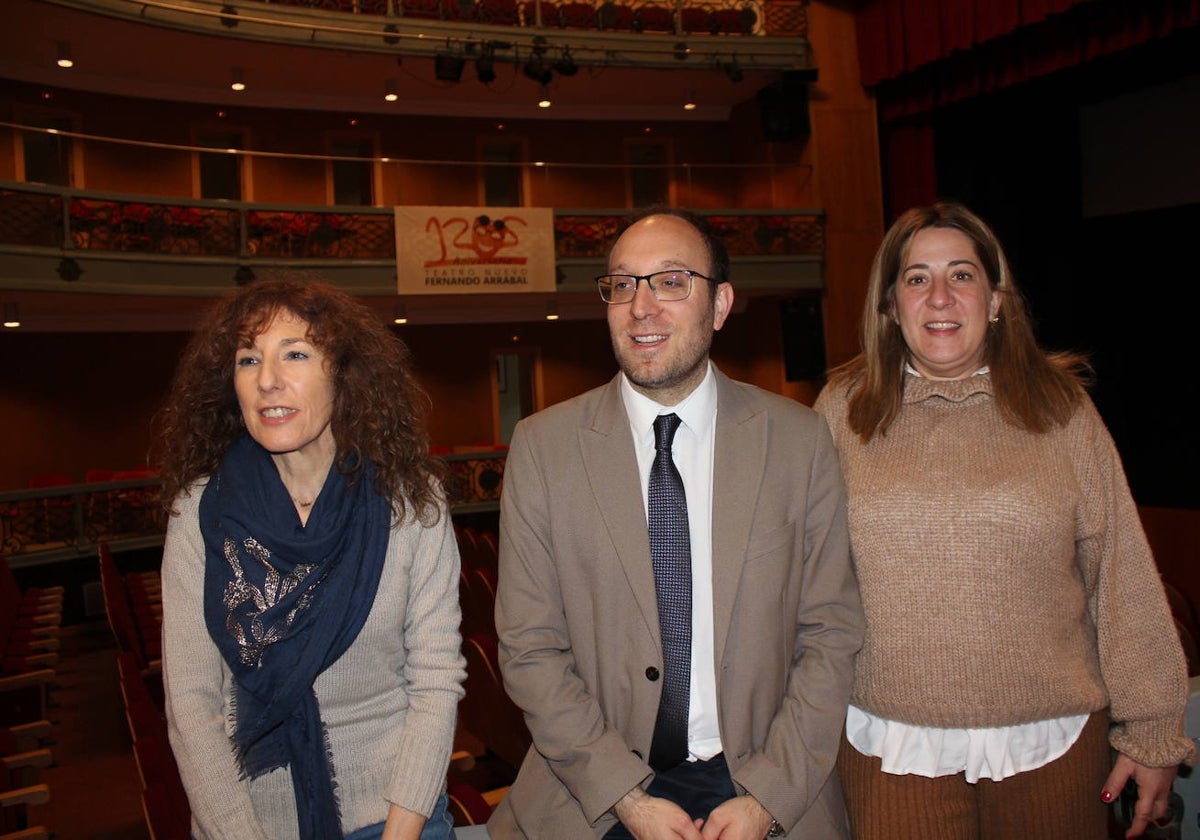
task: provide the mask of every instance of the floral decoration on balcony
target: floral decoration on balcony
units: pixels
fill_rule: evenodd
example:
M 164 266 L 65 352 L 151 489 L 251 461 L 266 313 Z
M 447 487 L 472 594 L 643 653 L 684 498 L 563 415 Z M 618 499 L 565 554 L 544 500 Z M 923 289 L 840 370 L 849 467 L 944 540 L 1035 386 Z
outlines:
M 121 214 L 119 202 L 75 198 L 71 198 L 68 205 L 68 212 L 74 246 L 80 249 L 95 248 L 112 251 L 114 227 Z
M 622 216 L 557 216 L 554 221 L 555 251 L 557 257 L 605 257 L 608 246 L 622 224 Z
M 723 238 L 731 256 L 769 255 L 821 254 L 823 250 L 822 226 L 819 216 L 786 214 L 751 215 L 719 215 L 707 216 L 706 220 L 717 234 Z
M 332 256 L 341 240 L 353 234 L 342 214 L 335 213 L 275 211 L 250 211 L 247 215 L 247 250 L 252 254 L 279 256 Z

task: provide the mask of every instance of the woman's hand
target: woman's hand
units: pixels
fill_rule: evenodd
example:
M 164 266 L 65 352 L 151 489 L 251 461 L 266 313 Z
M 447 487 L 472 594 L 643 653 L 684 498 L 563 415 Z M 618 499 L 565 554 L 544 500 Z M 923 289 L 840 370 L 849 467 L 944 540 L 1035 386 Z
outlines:
M 424 816 L 392 803 L 382 836 L 383 840 L 418 840 L 425 824 L 426 820 Z
M 1132 825 L 1126 833 L 1125 838 L 1140 837 L 1151 821 L 1163 819 L 1169 812 L 1169 796 L 1177 771 L 1177 766 L 1159 768 L 1142 765 L 1124 754 L 1119 754 L 1112 771 L 1105 783 L 1101 798 L 1108 803 L 1115 801 L 1131 777 L 1137 786 L 1138 796 L 1133 815 Z

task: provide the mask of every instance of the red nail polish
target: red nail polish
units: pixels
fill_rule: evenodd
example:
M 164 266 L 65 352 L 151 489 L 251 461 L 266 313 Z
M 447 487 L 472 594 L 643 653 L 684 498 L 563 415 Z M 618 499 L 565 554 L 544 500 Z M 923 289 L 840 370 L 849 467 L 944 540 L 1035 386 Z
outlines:
M 1110 791 L 1106 790 L 1101 793 L 1101 799 L 1106 803 L 1110 803 L 1114 800 L 1114 796 Z

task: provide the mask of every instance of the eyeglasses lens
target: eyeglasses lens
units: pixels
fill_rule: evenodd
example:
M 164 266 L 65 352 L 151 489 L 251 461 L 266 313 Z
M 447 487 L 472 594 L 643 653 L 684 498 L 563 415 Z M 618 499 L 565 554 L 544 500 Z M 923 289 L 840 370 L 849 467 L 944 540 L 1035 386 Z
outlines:
M 609 303 L 618 304 L 632 301 L 636 294 L 638 281 L 647 282 L 656 299 L 660 301 L 674 301 L 686 299 L 690 293 L 693 280 L 692 275 L 685 271 L 666 271 L 653 273 L 646 276 L 618 275 L 606 275 L 598 278 L 598 286 L 602 299 Z

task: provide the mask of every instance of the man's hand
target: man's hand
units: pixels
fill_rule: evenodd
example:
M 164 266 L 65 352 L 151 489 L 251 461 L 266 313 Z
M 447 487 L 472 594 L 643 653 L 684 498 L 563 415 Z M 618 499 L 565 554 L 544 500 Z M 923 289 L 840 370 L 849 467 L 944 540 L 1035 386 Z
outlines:
M 747 794 L 726 801 L 711 812 L 701 834 L 703 840 L 764 840 L 772 822 L 771 814 L 753 797 Z
M 682 808 L 666 799 L 651 796 L 638 786 L 625 795 L 613 808 L 614 813 L 634 838 L 638 840 L 703 840 L 699 827 L 700 820 L 694 821 Z

